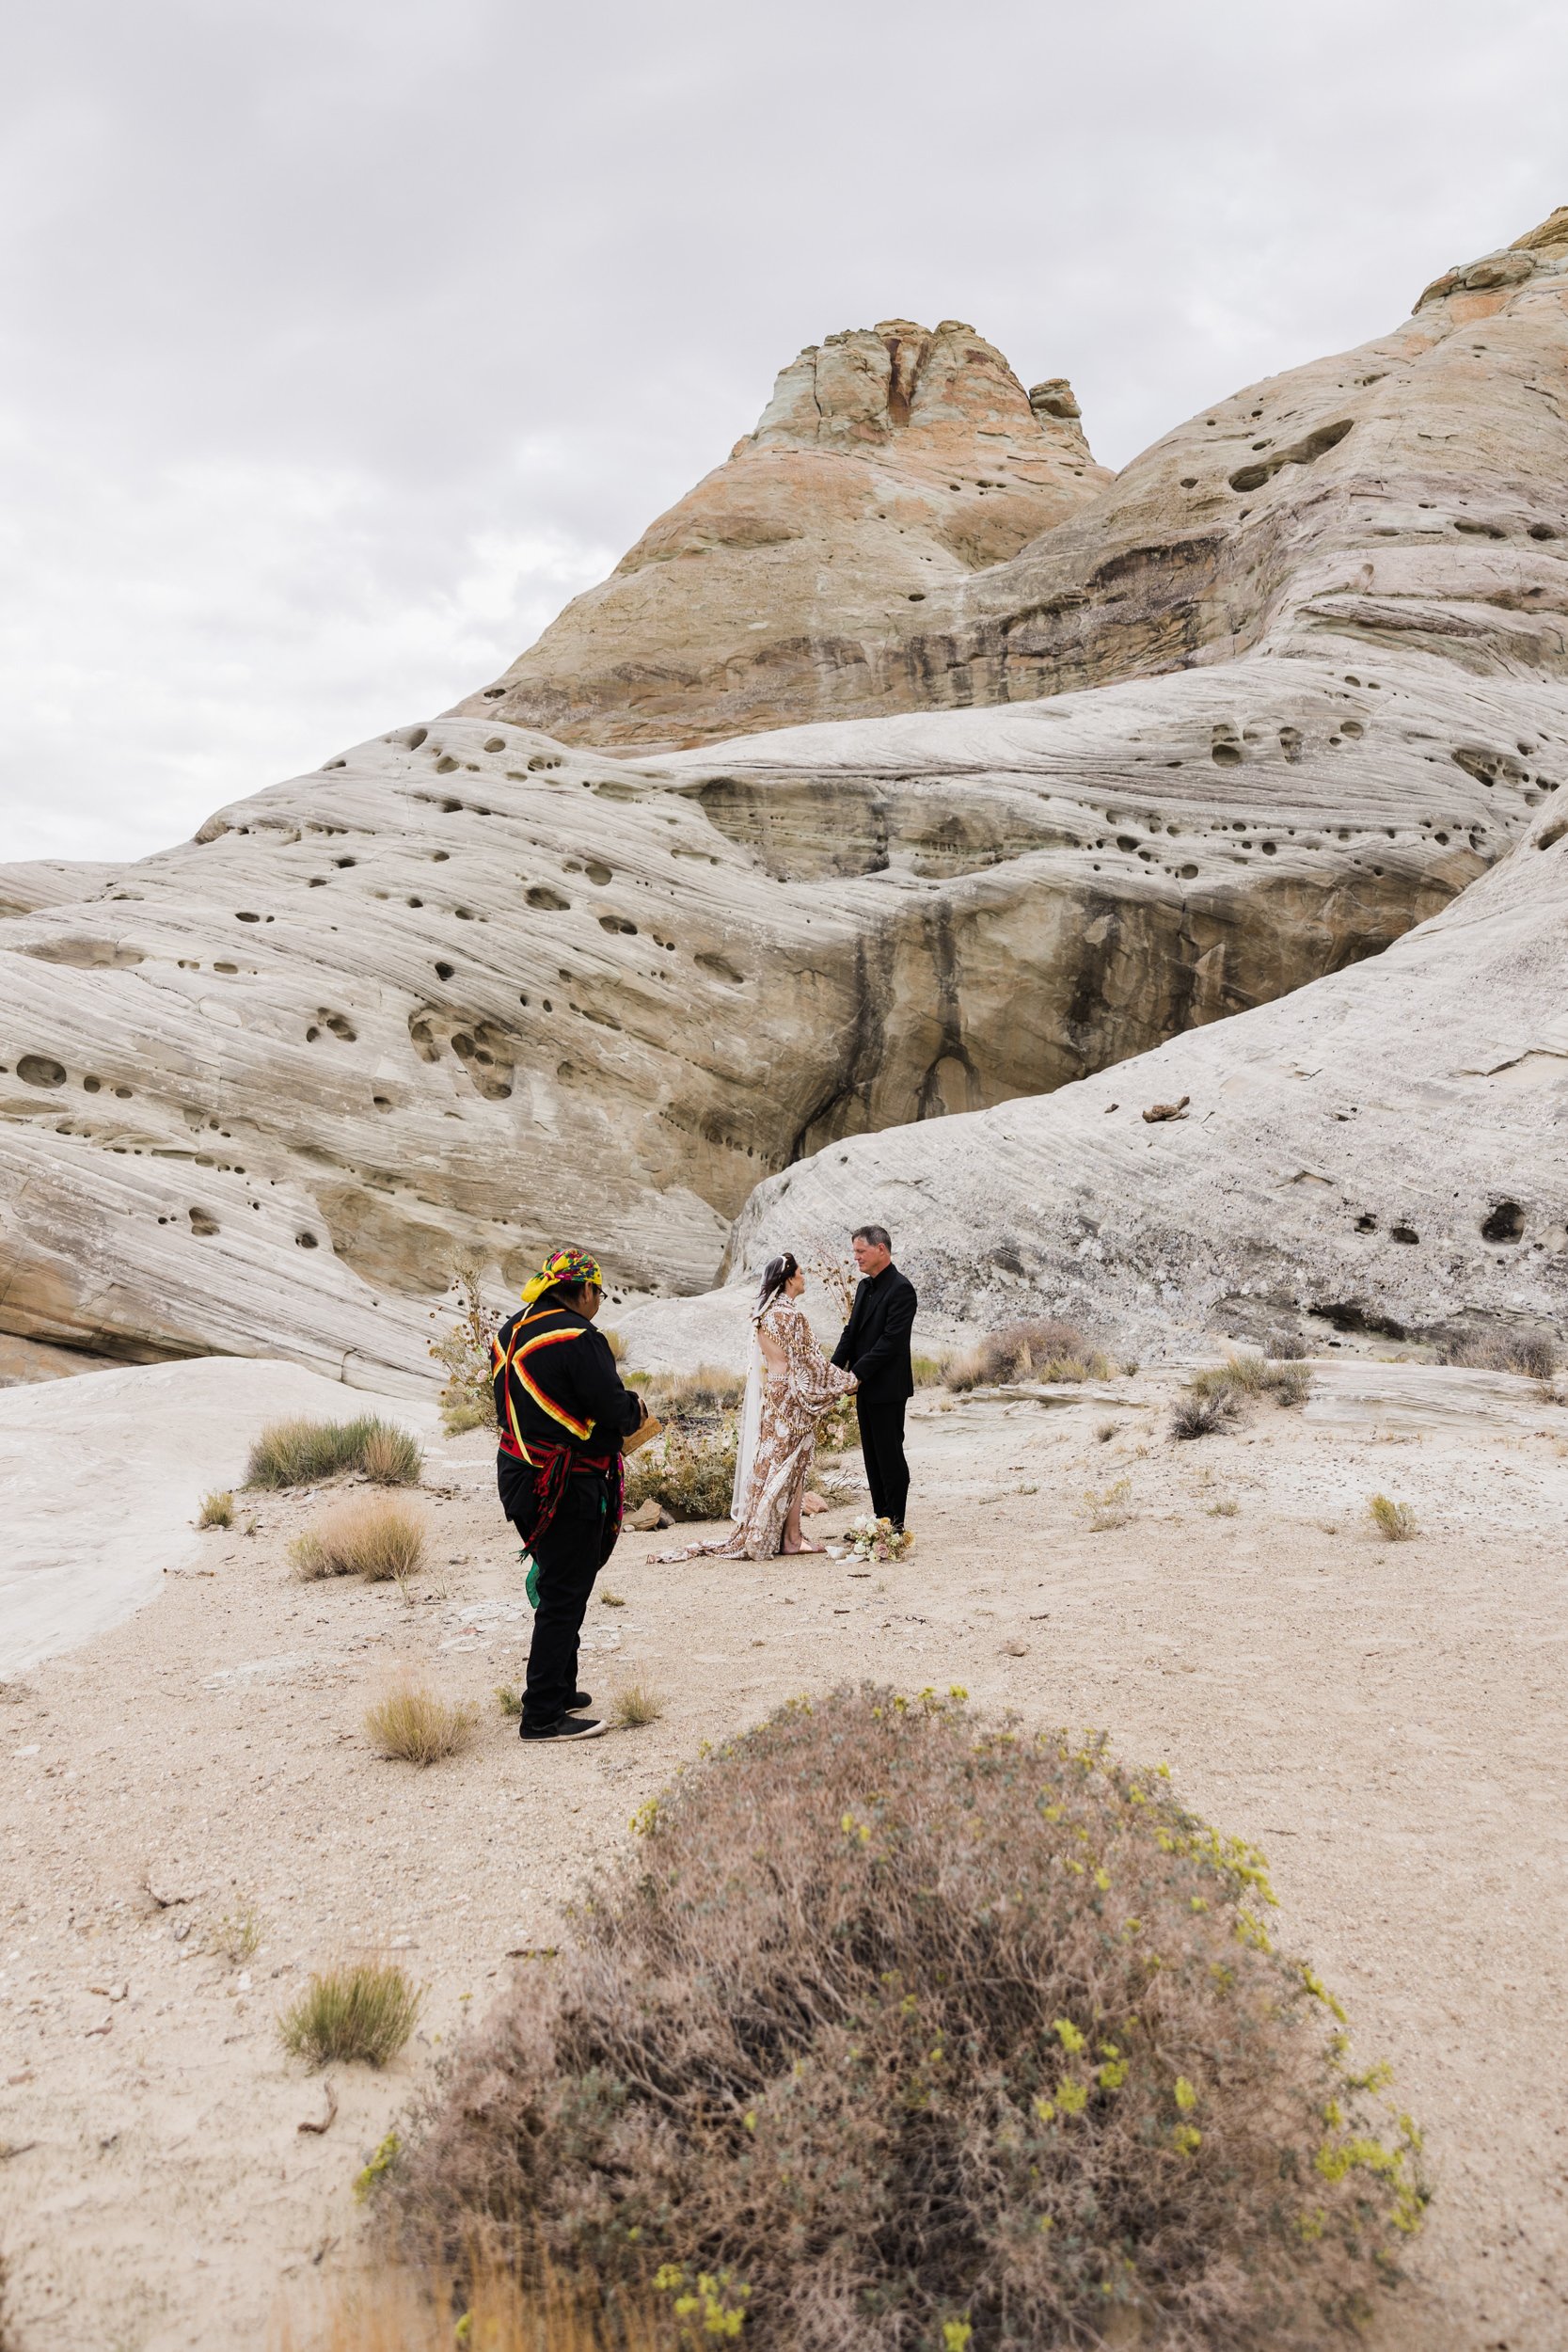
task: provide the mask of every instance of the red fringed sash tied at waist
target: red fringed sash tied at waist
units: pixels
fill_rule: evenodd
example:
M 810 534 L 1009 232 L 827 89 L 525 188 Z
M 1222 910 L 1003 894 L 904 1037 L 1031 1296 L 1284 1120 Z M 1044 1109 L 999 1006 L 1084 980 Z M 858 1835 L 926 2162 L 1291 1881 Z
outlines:
M 588 1455 L 567 1445 L 531 1438 L 526 1450 L 515 1441 L 509 1432 L 501 1432 L 499 1441 L 501 1451 L 533 1470 L 531 1516 L 527 1525 L 515 1518 L 525 1552 L 533 1553 L 538 1540 L 548 1531 L 572 1474 L 591 1474 L 603 1479 L 606 1523 L 602 1534 L 607 1551 L 620 1534 L 624 1506 L 624 1462 L 618 1449 L 599 1455 Z

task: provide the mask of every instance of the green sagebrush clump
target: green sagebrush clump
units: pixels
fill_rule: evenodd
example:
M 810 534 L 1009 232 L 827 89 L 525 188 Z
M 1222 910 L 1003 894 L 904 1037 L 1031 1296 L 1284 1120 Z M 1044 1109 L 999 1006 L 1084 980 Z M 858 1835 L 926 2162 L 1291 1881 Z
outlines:
M 359 1470 L 373 1482 L 388 1485 L 418 1485 L 423 1470 L 422 1448 L 411 1433 L 376 1416 L 361 1416 L 344 1423 L 297 1417 L 276 1422 L 263 1429 L 251 1448 L 245 1482 L 247 1486 L 277 1489 L 315 1483 L 348 1470 Z
M 1309 2352 L 1351 2332 L 1398 2278 L 1398 2251 L 1426 2201 L 1414 2126 L 1382 2112 L 1379 2075 L 1352 2073 L 1336 2007 L 1308 1968 L 1274 1948 L 1263 1921 L 1272 1899 L 1258 1853 L 1218 1836 L 1177 1804 L 1162 1775 L 1127 1770 L 1096 1735 L 1023 1738 L 982 1727 L 958 1703 L 867 1688 L 789 1705 L 641 1809 L 635 1856 L 594 1888 L 561 1958 L 524 1976 L 432 2095 L 388 2185 L 387 2214 L 406 2250 L 434 2265 L 490 2254 L 525 2275 L 544 2256 L 631 2284 L 654 2263 L 731 2280 L 745 2294 L 744 2339 L 767 2352 L 1052 2352 L 1112 2341 L 1159 2352 Z

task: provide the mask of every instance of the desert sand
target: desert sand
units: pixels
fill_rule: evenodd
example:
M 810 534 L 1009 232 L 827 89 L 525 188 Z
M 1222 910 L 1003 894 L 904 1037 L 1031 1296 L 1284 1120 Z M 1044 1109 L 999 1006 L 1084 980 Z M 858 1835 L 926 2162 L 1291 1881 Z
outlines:
M 246 1498 L 232 1532 L 149 1532 L 154 1599 L 7 1685 L 0 1702 L 0 2196 L 13 2335 L 24 2352 L 261 2345 L 363 2250 L 354 2178 L 456 2036 L 563 1931 L 562 1907 L 586 1872 L 631 1844 L 627 1817 L 683 1764 L 790 1694 L 863 1674 L 911 1691 L 959 1682 L 985 1709 L 1106 1728 L 1128 1757 L 1168 1761 L 1183 1798 L 1220 1827 L 1261 1843 L 1280 1899 L 1276 1929 L 1345 2001 L 1358 2054 L 1393 2062 L 1399 2095 L 1424 2125 L 1438 2194 L 1403 2309 L 1377 2336 L 1382 2352 L 1556 2352 L 1568 2337 L 1568 2101 L 1559 2046 L 1568 1979 L 1562 1811 L 1568 1414 L 1517 1377 L 1379 1360 L 1348 1348 L 1317 1371 L 1305 1414 L 1262 1406 L 1240 1434 L 1173 1445 L 1164 1433 L 1175 1372 L 1147 1372 L 1081 1391 L 920 1397 L 911 1419 L 916 1553 L 903 1565 L 867 1569 L 829 1558 L 654 1565 L 666 1535 L 626 1535 L 589 1613 L 585 1681 L 600 1695 L 641 1677 L 667 1700 L 661 1722 L 565 1752 L 522 1750 L 492 1693 L 520 1679 L 530 1624 L 483 1432 L 431 1445 L 426 1475 L 433 1564 L 412 1590 L 294 1581 L 286 1543 L 322 1509 L 322 1493 Z M 358 1954 L 398 1954 L 429 1992 L 417 2038 L 385 2075 L 345 2067 L 313 2078 L 281 2054 L 274 2021 L 314 1966 Z M 366 1706 L 403 1670 L 481 1710 L 471 1750 L 425 1772 L 375 1758 L 361 1730 Z M 1386 1544 L 1365 1517 L 1374 1490 L 1412 1503 L 1420 1536 Z M 258 1948 L 235 1961 L 220 1948 L 249 1912 Z M 814 1526 L 838 1530 L 864 1498 L 852 1495 Z

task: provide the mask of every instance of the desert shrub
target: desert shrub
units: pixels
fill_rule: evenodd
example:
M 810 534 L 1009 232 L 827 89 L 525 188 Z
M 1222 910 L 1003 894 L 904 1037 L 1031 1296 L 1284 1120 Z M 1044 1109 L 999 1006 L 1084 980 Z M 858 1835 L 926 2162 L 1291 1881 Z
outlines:
M 1307 1364 L 1300 1359 L 1269 1364 L 1266 1390 L 1282 1408 L 1295 1408 L 1306 1405 L 1311 1391 L 1312 1375 Z
M 492 1396 L 488 1391 L 483 1399 L 473 1396 L 463 1397 L 442 1405 L 441 1415 L 443 1431 L 450 1436 L 457 1436 L 478 1427 L 494 1428 L 496 1420 Z
M 308 1581 L 338 1575 L 360 1575 L 369 1581 L 402 1581 L 423 1566 L 428 1530 L 421 1513 L 398 1500 L 360 1497 L 338 1505 L 293 1542 L 289 1551 L 300 1577 Z
M 736 1415 L 730 1412 L 712 1423 L 673 1424 L 631 1456 L 626 1474 L 626 1503 L 628 1511 L 652 1498 L 676 1518 L 689 1520 L 718 1520 L 729 1518 L 738 1444 L 738 1424 Z
M 1132 1515 L 1127 1506 L 1132 1497 L 1132 1480 L 1125 1476 L 1114 1482 L 1103 1491 L 1086 1490 L 1083 1499 L 1088 1531 L 1092 1533 L 1107 1532 L 1127 1524 Z
M 626 1343 L 623 1336 L 617 1329 L 608 1327 L 601 1327 L 602 1334 L 610 1349 L 613 1360 L 619 1365 L 625 1359 Z
M 387 2064 L 406 2043 L 417 2021 L 422 1996 L 396 1964 L 358 1964 L 313 1974 L 305 1992 L 277 2022 L 284 2049 L 318 2068 L 331 2062 L 361 2062 L 378 2068 Z
M 1412 1506 L 1408 1502 L 1395 1501 L 1378 1492 L 1370 1498 L 1368 1505 L 1369 1516 L 1379 1533 L 1388 1541 L 1411 1540 L 1418 1534 L 1418 1525 Z
M 1201 1389 L 1191 1383 L 1173 1406 L 1169 1427 L 1172 1438 L 1187 1441 L 1230 1430 L 1240 1414 L 1242 1400 L 1236 1390 L 1225 1381 L 1208 1383 Z
M 443 1425 L 450 1435 L 495 1422 L 492 1379 L 492 1343 L 499 1324 L 483 1298 L 483 1260 L 465 1250 L 454 1261 L 447 1296 L 451 1322 L 429 1347 L 429 1354 L 441 1365 L 446 1376 L 440 1394 Z
M 201 1500 L 196 1522 L 198 1529 L 230 1528 L 233 1523 L 235 1514 L 232 1491 L 219 1490 L 207 1493 Z
M 610 1711 L 611 1720 L 617 1726 L 626 1729 L 644 1727 L 661 1719 L 665 1711 L 665 1702 L 662 1696 L 644 1681 L 639 1680 L 622 1688 L 611 1700 Z
M 515 1687 L 508 1685 L 496 1686 L 495 1695 L 502 1716 L 514 1719 L 520 1718 L 522 1708 L 522 1694 Z
M 958 1706 L 867 1690 L 790 1704 L 641 1811 L 642 1851 L 577 1913 L 574 1943 L 548 1970 L 531 1970 L 452 2066 L 386 2179 L 383 2212 L 410 2252 L 458 2263 L 477 2240 L 526 2278 L 542 2253 L 613 2280 L 705 2278 L 761 2352 L 906 2352 L 974 2343 L 990 2352 L 1051 2352 L 1114 2340 L 1160 2352 L 1301 2352 L 1337 2341 L 1379 2297 L 1425 2201 L 1414 2131 L 1385 2122 L 1370 2076 L 1351 2073 L 1335 2006 L 1309 1969 L 1274 1948 L 1260 1918 L 1271 1898 L 1257 1852 L 1216 1835 L 1177 1804 L 1161 1777 L 1127 1771 L 1098 1738 L 987 1732 Z
M 362 1416 L 342 1423 L 291 1417 L 263 1428 L 251 1449 L 245 1480 L 247 1486 L 277 1489 L 321 1481 L 347 1470 L 360 1470 L 382 1484 L 416 1484 L 422 1471 L 422 1454 L 417 1440 L 407 1432 L 374 1416 Z
M 676 1422 L 714 1421 L 741 1403 L 746 1386 L 744 1375 L 705 1364 L 689 1373 L 658 1372 L 627 1375 L 627 1385 L 639 1389 L 651 1414 L 667 1425 Z
M 458 1753 L 469 1744 L 475 1722 L 471 1709 L 442 1700 L 420 1686 L 401 1685 L 368 1709 L 364 1721 L 366 1733 L 381 1756 L 423 1767 Z
M 1306 1359 L 1309 1352 L 1306 1337 L 1297 1327 L 1278 1327 L 1268 1332 L 1264 1344 L 1266 1357 L 1276 1361 L 1294 1361 Z
M 1444 1361 L 1452 1365 L 1515 1373 L 1541 1380 L 1551 1380 L 1559 1368 L 1559 1351 L 1553 1337 L 1541 1331 L 1501 1330 L 1466 1333 L 1445 1349 Z
M 410 1432 L 392 1424 L 374 1420 L 367 1430 L 359 1452 L 359 1468 L 371 1482 L 386 1486 L 407 1486 L 420 1484 L 423 1467 L 422 1448 Z
M 816 1433 L 816 1454 L 824 1457 L 841 1454 L 859 1443 L 860 1427 L 853 1394 L 838 1397 L 818 1419 Z
M 945 1359 L 923 1355 L 915 1354 L 911 1356 L 912 1375 L 917 1389 L 939 1385 L 942 1380 L 945 1368 Z
M 1267 1395 L 1286 1408 L 1304 1406 L 1311 1391 L 1310 1368 L 1299 1361 L 1275 1362 L 1256 1353 L 1232 1353 L 1222 1364 L 1198 1367 L 1188 1381 L 1172 1413 L 1171 1431 L 1172 1438 L 1191 1439 L 1230 1427 L 1246 1406 Z
M 948 1387 L 961 1391 L 983 1385 L 1012 1382 L 1027 1377 L 1049 1382 L 1076 1382 L 1109 1376 L 1113 1368 L 1107 1357 L 1074 1325 L 1056 1318 L 1037 1318 L 1010 1323 L 985 1336 L 974 1348 L 949 1359 L 942 1372 Z

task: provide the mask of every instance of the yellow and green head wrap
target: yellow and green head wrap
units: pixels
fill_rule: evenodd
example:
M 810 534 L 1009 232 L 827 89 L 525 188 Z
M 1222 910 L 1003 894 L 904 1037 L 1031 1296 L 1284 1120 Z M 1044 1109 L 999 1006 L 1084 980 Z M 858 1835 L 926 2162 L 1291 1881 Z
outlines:
M 598 1263 L 588 1253 L 573 1246 L 557 1249 L 546 1258 L 540 1271 L 529 1279 L 522 1288 L 521 1297 L 524 1304 L 531 1304 L 546 1290 L 557 1285 L 575 1287 L 590 1282 L 603 1289 L 603 1276 Z

